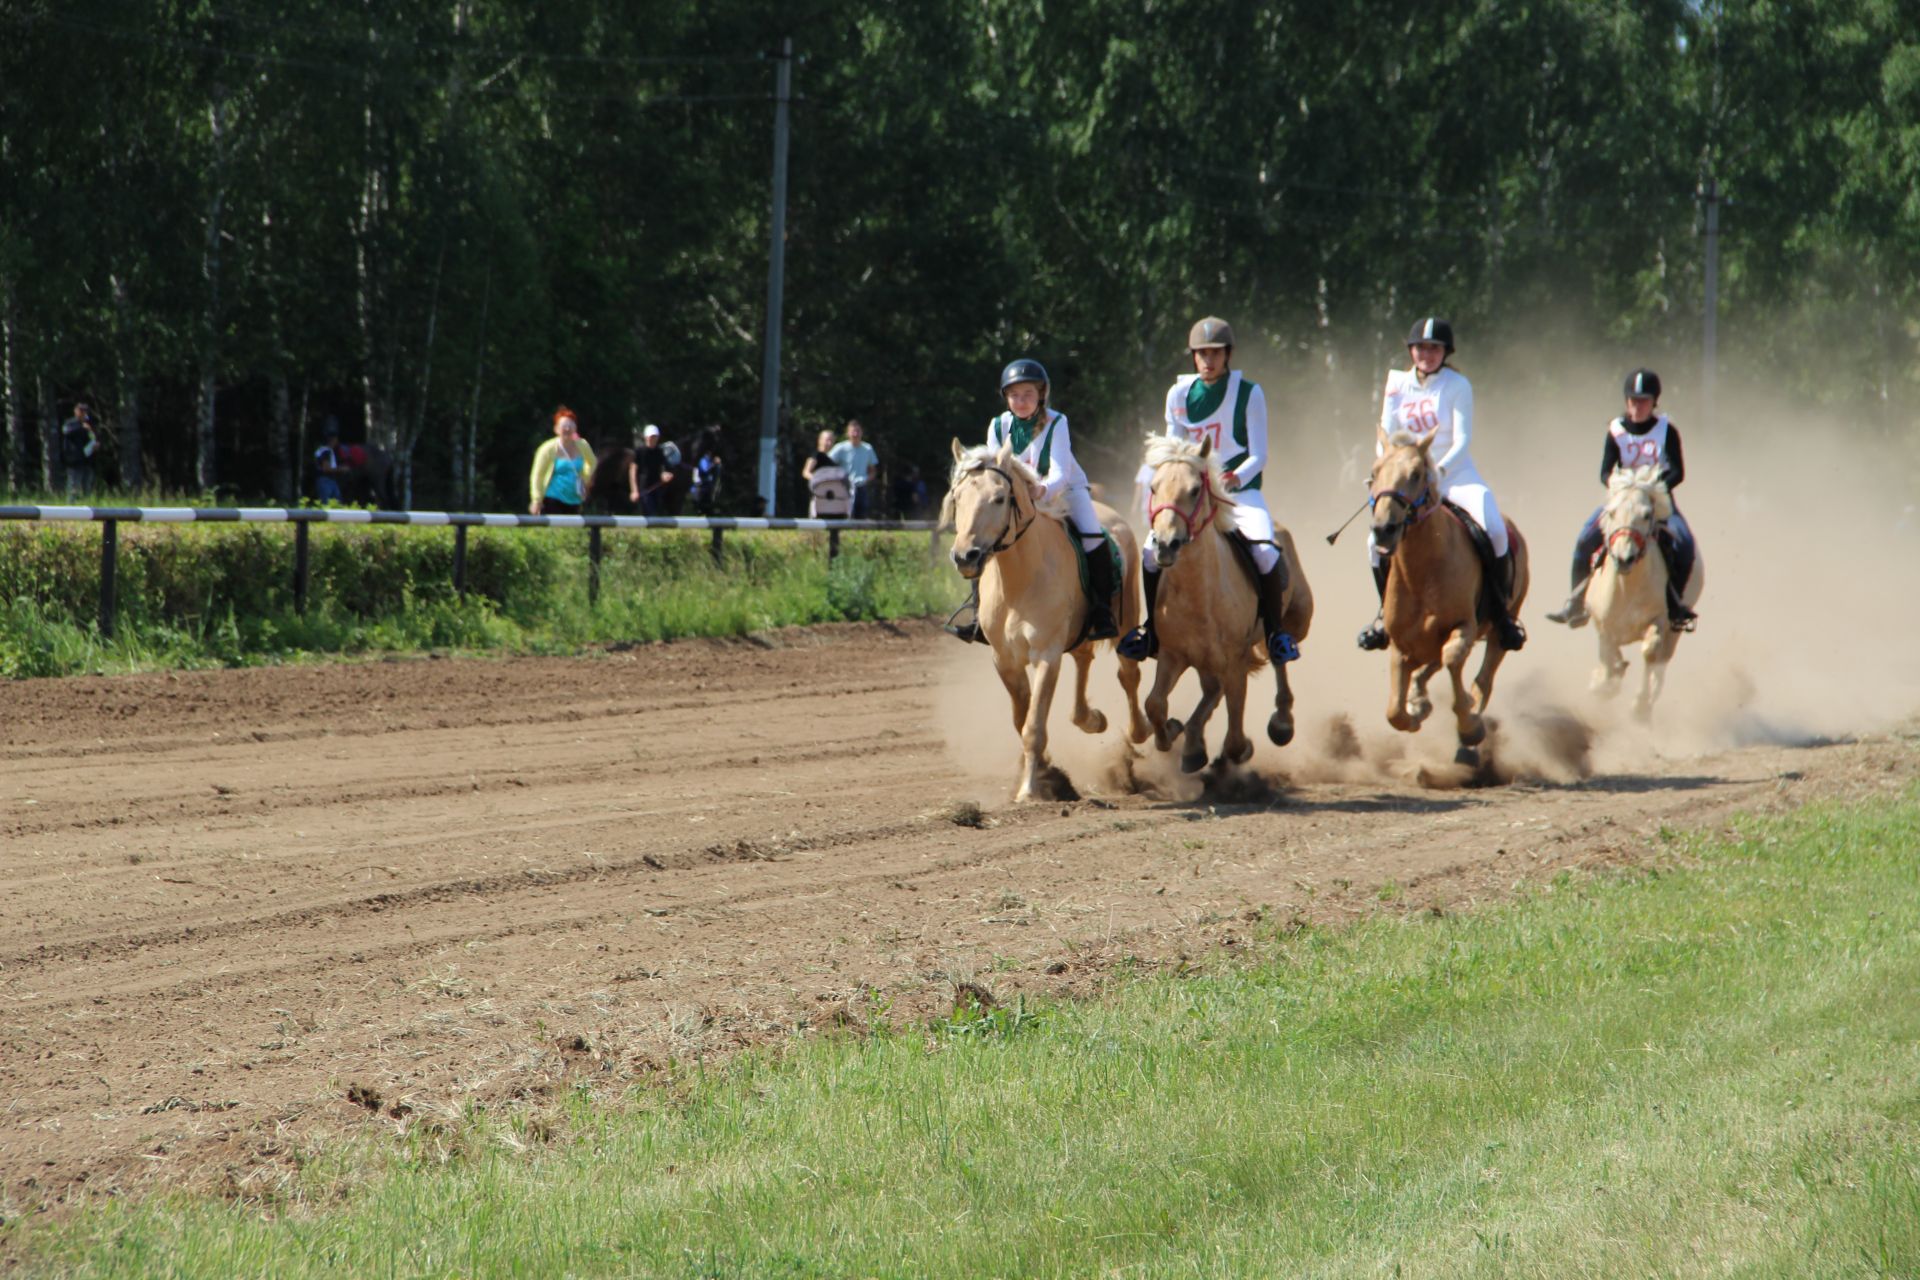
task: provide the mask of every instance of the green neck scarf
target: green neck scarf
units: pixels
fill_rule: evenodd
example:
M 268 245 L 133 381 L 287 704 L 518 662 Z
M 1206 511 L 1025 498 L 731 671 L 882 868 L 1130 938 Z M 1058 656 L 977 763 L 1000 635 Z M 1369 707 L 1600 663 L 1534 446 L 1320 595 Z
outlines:
M 1187 398 L 1189 420 L 1193 422 L 1203 422 L 1217 411 L 1223 402 L 1232 379 L 1230 370 L 1211 386 L 1197 376 L 1190 385 Z
M 1036 432 L 1045 421 L 1047 416 L 1047 411 L 1043 405 L 1030 419 L 1023 419 L 1008 411 L 1008 438 L 1016 455 L 1024 453 L 1031 443 Z

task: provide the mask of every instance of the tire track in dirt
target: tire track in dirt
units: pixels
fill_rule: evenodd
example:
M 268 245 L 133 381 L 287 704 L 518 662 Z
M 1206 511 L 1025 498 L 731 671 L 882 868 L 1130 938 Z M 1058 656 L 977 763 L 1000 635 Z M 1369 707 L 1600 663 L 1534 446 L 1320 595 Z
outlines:
M 258 1189 L 297 1151 L 370 1123 L 404 1125 L 474 1103 L 525 1106 L 578 1083 L 615 1092 L 682 1060 L 864 1016 L 869 991 L 906 1019 L 943 1009 L 955 980 L 977 978 L 1000 992 L 1093 992 L 1116 960 L 1172 961 L 1240 944 L 1259 921 L 1458 908 L 1558 868 L 1644 858 L 1662 826 L 1709 826 L 1736 809 L 1789 806 L 1813 795 L 1886 792 L 1914 778 L 1915 744 L 1897 735 L 1819 748 L 1755 747 L 1567 784 L 1421 793 L 1387 771 L 1261 750 L 1255 767 L 1299 769 L 1180 804 L 1124 792 L 1015 808 L 1004 801 L 1016 748 L 998 686 L 978 657 L 915 625 L 820 628 L 761 643 L 700 641 L 571 659 L 406 662 L 0 685 L 0 863 L 10 889 L 0 908 L 0 1211 L 10 1214 L 99 1193 L 190 1182 Z M 1057 727 L 1061 756 L 1083 788 L 1098 791 L 1122 748 Z

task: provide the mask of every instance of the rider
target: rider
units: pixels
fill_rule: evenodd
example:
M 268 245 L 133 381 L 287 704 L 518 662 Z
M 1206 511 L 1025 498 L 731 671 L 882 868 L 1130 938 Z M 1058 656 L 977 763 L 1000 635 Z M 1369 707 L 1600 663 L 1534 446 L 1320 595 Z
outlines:
M 1685 470 L 1680 435 L 1664 413 L 1656 412 L 1663 385 L 1657 373 L 1644 367 L 1629 374 L 1624 384 L 1626 414 L 1609 423 L 1600 472 L 1603 485 L 1607 484 L 1616 468 L 1658 465 L 1670 494 L 1684 479 Z M 1695 561 L 1695 543 L 1686 521 L 1675 505 L 1670 518 L 1661 525 L 1657 540 L 1668 570 L 1667 606 L 1670 626 L 1677 631 L 1693 631 L 1698 616 L 1683 602 L 1683 593 Z M 1549 620 L 1577 628 L 1589 621 L 1584 594 L 1593 566 L 1604 545 L 1600 527 L 1603 508 L 1596 508 L 1578 534 L 1571 571 L 1572 592 L 1563 607 L 1546 615 Z
M 1112 639 L 1119 633 L 1111 605 L 1117 589 L 1111 555 L 1106 551 L 1106 536 L 1093 507 L 1087 477 L 1073 457 L 1068 417 L 1048 407 L 1049 375 L 1037 360 L 1022 357 L 1008 364 L 1001 374 L 1000 389 L 1008 409 L 989 422 L 986 445 L 993 452 L 1010 443 L 1014 456 L 1041 477 L 1032 494 L 1036 503 L 1064 494 L 1069 526 L 1084 551 L 1089 578 L 1088 640 Z M 965 623 L 949 624 L 949 631 L 964 641 L 983 640 L 976 616 Z M 967 605 L 977 607 L 977 586 Z
M 1234 534 L 1249 547 L 1258 576 L 1259 615 L 1271 659 L 1278 664 L 1299 657 L 1296 642 L 1283 630 L 1284 598 L 1289 579 L 1287 566 L 1275 539 L 1274 524 L 1261 491 L 1267 449 L 1267 407 L 1261 386 L 1230 367 L 1234 343 L 1232 328 L 1223 318 L 1208 316 L 1195 323 L 1189 334 L 1189 353 L 1196 372 L 1179 376 L 1167 394 L 1165 409 L 1168 438 L 1186 442 L 1209 441 L 1213 455 L 1222 458 L 1224 485 L 1233 495 Z M 1120 643 L 1121 654 L 1138 661 L 1158 653 L 1154 624 L 1159 567 L 1150 539 L 1143 549 L 1146 620 Z
M 1511 594 L 1515 570 L 1507 528 L 1493 496 L 1468 453 L 1472 430 L 1473 396 L 1470 381 L 1446 363 L 1455 350 L 1450 322 L 1433 316 L 1414 324 L 1407 340 L 1412 368 L 1390 370 L 1386 379 L 1376 457 L 1384 453 L 1389 436 L 1401 431 L 1429 441 L 1442 497 L 1460 509 L 1487 534 L 1495 561 L 1487 567 L 1487 585 L 1500 643 L 1508 651 L 1518 651 L 1525 643 L 1526 633 L 1512 613 Z M 1389 644 L 1382 611 L 1357 637 L 1362 650 L 1384 650 Z M 1369 537 L 1369 551 L 1374 580 L 1383 602 L 1389 565 Z

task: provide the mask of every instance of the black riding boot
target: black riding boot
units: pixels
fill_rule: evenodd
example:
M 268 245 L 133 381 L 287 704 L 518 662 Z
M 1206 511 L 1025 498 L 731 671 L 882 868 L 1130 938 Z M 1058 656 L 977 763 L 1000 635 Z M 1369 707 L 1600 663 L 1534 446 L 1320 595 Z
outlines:
M 1160 575 L 1159 571 L 1145 568 L 1143 564 L 1143 580 L 1145 607 L 1145 619 L 1142 625 L 1129 632 L 1119 643 L 1118 648 L 1120 655 L 1134 661 L 1141 661 L 1157 655 L 1158 643 L 1154 628 L 1154 622 L 1157 600 L 1157 585 Z
M 963 642 L 990 643 L 984 635 L 978 621 L 979 588 L 977 578 L 972 584 L 968 598 L 950 616 L 945 626 L 945 630 Z M 964 621 L 954 621 L 963 614 L 967 615 Z
M 1384 592 L 1391 564 L 1383 556 L 1379 563 L 1372 566 L 1372 573 L 1382 605 L 1382 610 L 1371 624 L 1360 632 L 1357 638 L 1358 648 L 1371 651 L 1387 649 L 1389 642 L 1384 623 Z
M 1692 632 L 1697 624 L 1697 614 L 1683 601 L 1683 592 L 1692 570 L 1691 548 L 1684 549 L 1662 528 L 1656 539 L 1668 572 L 1666 600 L 1670 628 L 1677 631 Z
M 1503 648 L 1510 652 L 1517 652 L 1524 647 L 1527 637 L 1525 630 L 1512 612 L 1511 599 L 1516 571 L 1516 566 L 1511 548 L 1507 555 L 1496 559 L 1486 568 L 1484 602 L 1485 609 L 1493 624 L 1496 637 Z
M 1284 630 L 1285 595 L 1289 580 L 1285 555 L 1281 553 L 1272 570 L 1258 577 L 1259 614 L 1271 661 L 1277 665 L 1297 659 L 1300 652 L 1295 638 Z
M 1117 592 L 1117 585 L 1114 581 L 1114 561 L 1104 541 L 1094 549 L 1086 551 L 1090 597 L 1088 606 L 1087 639 L 1096 640 L 1114 639 L 1119 633 L 1113 610 L 1113 602 Z

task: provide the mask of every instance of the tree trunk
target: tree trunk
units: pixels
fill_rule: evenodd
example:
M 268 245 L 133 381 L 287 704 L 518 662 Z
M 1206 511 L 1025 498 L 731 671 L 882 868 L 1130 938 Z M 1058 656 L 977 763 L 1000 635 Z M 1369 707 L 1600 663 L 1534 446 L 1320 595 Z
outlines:
M 40 434 L 41 488 L 49 495 L 59 494 L 64 488 L 64 471 L 59 462 L 60 453 L 58 445 L 61 424 L 57 402 L 43 375 L 37 373 L 34 378 L 38 410 Z
M 202 274 L 207 284 L 206 307 L 201 326 L 200 371 L 196 433 L 196 481 L 201 493 L 212 492 L 217 482 L 215 435 L 215 403 L 220 321 L 220 223 L 224 204 L 228 142 L 226 95 L 217 85 L 209 111 L 213 160 L 203 248 Z
M 272 456 L 275 499 L 281 506 L 291 506 L 295 499 L 295 490 L 292 445 L 292 419 L 290 389 L 284 368 L 277 368 L 271 377 L 272 397 L 272 411 L 269 442 Z
M 10 492 L 25 487 L 28 453 L 28 431 L 20 394 L 19 348 L 14 278 L 10 275 L 0 275 L 0 403 L 4 409 L 8 462 L 7 475 Z
M 143 446 L 140 394 L 143 375 L 135 329 L 134 310 L 125 275 L 115 271 L 110 277 L 115 319 L 114 345 L 118 398 L 117 444 L 120 462 L 121 484 L 130 491 L 138 491 L 144 483 Z
M 457 498 L 471 509 L 476 500 L 477 453 L 477 421 L 485 361 L 491 282 L 491 265 L 489 261 L 483 275 L 483 299 L 479 322 L 469 409 L 463 443 L 460 425 L 456 417 L 454 424 L 455 492 Z

